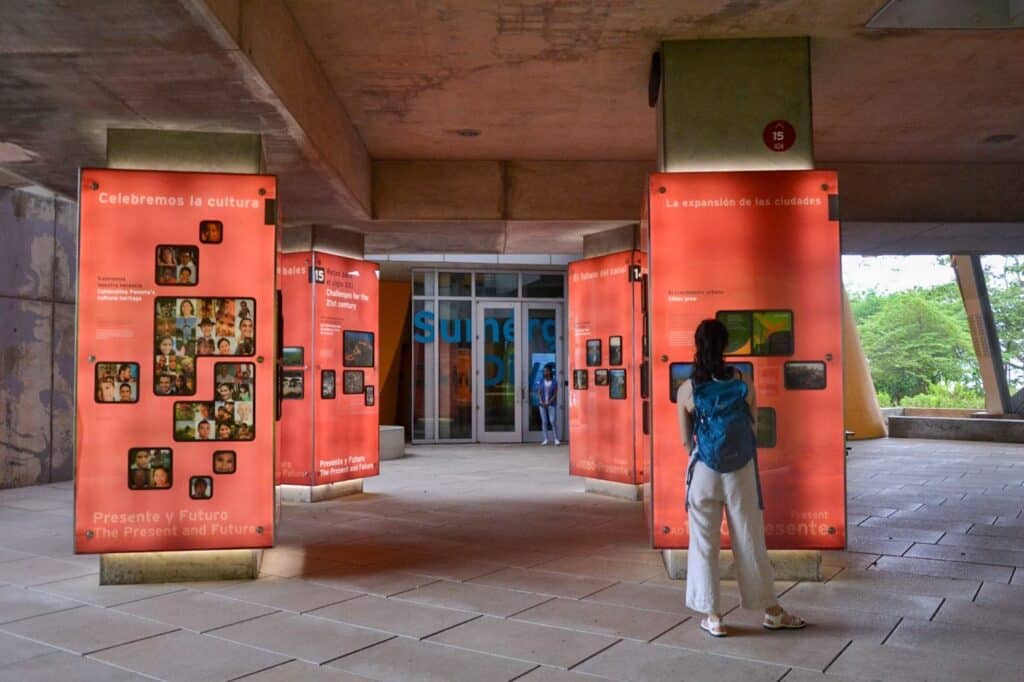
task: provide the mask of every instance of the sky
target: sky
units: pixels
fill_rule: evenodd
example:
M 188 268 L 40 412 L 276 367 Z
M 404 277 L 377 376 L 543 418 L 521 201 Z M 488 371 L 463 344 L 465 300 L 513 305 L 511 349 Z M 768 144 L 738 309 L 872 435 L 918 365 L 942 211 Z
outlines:
M 952 266 L 940 264 L 936 256 L 889 256 L 867 257 L 844 255 L 842 259 L 843 280 L 849 294 L 870 292 L 887 293 L 911 289 L 918 286 L 926 288 L 937 285 L 954 282 L 955 278 Z

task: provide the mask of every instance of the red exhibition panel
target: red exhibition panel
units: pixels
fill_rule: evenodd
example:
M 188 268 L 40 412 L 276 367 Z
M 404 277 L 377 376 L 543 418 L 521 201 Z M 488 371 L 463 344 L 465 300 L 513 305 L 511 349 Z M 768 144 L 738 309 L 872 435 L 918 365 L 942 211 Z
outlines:
M 379 307 L 378 267 L 375 263 L 318 252 L 280 254 L 280 270 L 284 315 L 284 344 L 282 364 L 282 450 L 279 481 L 286 484 L 319 485 L 379 475 L 378 343 Z
M 276 180 L 273 176 L 83 169 L 80 175 L 80 215 L 77 340 L 75 550 L 80 553 L 270 547 L 274 537 L 274 476 L 276 325 L 275 264 Z
M 282 381 L 281 420 L 278 425 L 281 436 L 278 464 L 278 484 L 312 485 L 314 480 L 313 465 L 313 392 L 306 388 L 312 386 L 312 360 L 307 354 L 312 354 L 313 294 L 310 281 L 313 259 L 312 252 L 279 253 L 278 280 L 282 298 L 283 334 Z M 301 357 L 296 357 L 295 348 L 301 349 Z
M 636 434 L 641 430 L 638 418 L 640 409 L 638 343 L 639 282 L 631 280 L 631 274 L 640 263 L 640 254 L 633 250 L 577 261 L 569 265 L 568 329 L 570 337 L 568 353 L 570 474 L 629 484 L 641 483 Z
M 315 288 L 315 353 L 318 391 L 315 396 L 315 481 L 318 485 L 378 475 L 379 471 L 378 345 L 379 307 L 379 266 L 375 263 L 318 252 L 314 254 L 317 277 Z
M 843 425 L 841 283 L 838 221 L 834 216 L 838 189 L 836 173 L 829 171 L 655 174 L 650 178 L 649 233 L 650 264 L 649 303 L 652 374 L 652 524 L 655 548 L 686 548 L 689 539 L 685 510 L 685 459 L 673 391 L 689 374 L 694 353 L 694 331 L 702 319 L 718 317 L 731 330 L 727 359 L 753 381 L 758 409 L 759 460 L 769 549 L 839 549 L 845 547 L 845 462 Z

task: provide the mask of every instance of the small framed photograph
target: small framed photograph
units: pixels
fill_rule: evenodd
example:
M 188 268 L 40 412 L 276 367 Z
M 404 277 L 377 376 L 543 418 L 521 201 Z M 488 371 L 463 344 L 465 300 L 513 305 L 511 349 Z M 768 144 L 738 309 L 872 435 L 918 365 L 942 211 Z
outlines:
M 360 394 L 364 392 L 364 371 L 360 370 L 345 370 L 343 373 L 343 394 Z
M 189 491 L 190 498 L 200 500 L 213 498 L 213 479 L 209 476 L 193 476 L 190 478 Z
M 375 389 L 373 385 L 369 385 L 365 387 L 364 396 L 364 405 L 368 407 L 373 407 L 375 404 Z
M 202 220 L 199 225 L 199 239 L 201 243 L 208 244 L 220 244 L 223 239 L 223 222 L 216 220 Z
M 281 375 L 281 395 L 282 399 L 294 399 L 296 400 L 304 398 L 304 370 L 284 370 Z
M 336 395 L 336 374 L 335 370 L 321 370 L 321 399 L 335 399 Z
M 784 366 L 784 387 L 788 390 L 824 390 L 827 384 L 826 373 L 826 366 L 824 362 L 808 361 L 801 362 L 787 362 Z
M 168 489 L 172 488 L 173 454 L 171 448 L 130 448 L 128 455 L 128 488 L 132 490 L 151 490 Z
M 156 246 L 156 283 L 160 285 L 173 286 L 195 286 L 199 279 L 199 255 L 197 246 L 187 245 L 171 245 L 164 244 Z
M 343 366 L 348 367 L 359 367 L 370 368 L 374 366 L 374 332 L 344 330 L 343 335 Z
M 139 364 L 135 362 L 97 362 L 95 368 L 95 401 L 101 403 L 138 403 Z
M 607 386 L 609 381 L 609 374 L 607 369 L 596 369 L 594 373 L 595 381 L 595 386 Z
M 600 339 L 590 339 L 586 341 L 586 361 L 588 367 L 598 366 L 602 364 L 602 343 Z
M 234 474 L 236 470 L 236 452 L 227 450 L 218 450 L 213 453 L 212 468 L 214 474 Z
M 613 369 L 609 371 L 609 393 L 612 400 L 625 400 L 627 396 L 626 381 L 626 369 Z
M 588 390 L 588 370 L 582 369 L 573 370 L 573 386 L 574 390 Z
M 282 365 L 286 367 L 300 367 L 304 366 L 304 347 L 298 346 L 285 346 L 282 350 Z
M 609 339 L 609 346 L 608 350 L 609 356 L 609 365 L 623 365 L 622 340 L 622 336 L 611 336 Z

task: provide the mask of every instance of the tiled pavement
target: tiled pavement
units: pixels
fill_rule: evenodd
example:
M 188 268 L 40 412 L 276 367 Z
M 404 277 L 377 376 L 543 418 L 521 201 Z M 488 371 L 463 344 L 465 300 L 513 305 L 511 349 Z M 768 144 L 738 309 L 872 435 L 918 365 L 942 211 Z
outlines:
M 317 505 L 285 507 L 279 546 L 266 554 L 261 580 L 249 582 L 97 587 L 97 558 L 71 554 L 71 484 L 0 491 L 0 681 L 12 680 L 296 680 L 523 680 L 528 682 L 706 680 L 1024 680 L 1024 448 L 1011 445 L 895 440 L 857 443 L 849 459 L 850 552 L 828 554 L 826 584 L 779 583 L 783 604 L 813 623 L 806 631 L 771 633 L 759 629 L 759 615 L 739 610 L 734 586 L 725 586 L 733 636 L 718 641 L 705 636 L 682 604 L 684 584 L 667 580 L 658 555 L 646 549 L 641 505 L 583 494 L 580 482 L 567 476 L 567 449 L 514 446 L 417 447 L 407 459 L 384 463 L 382 476 L 367 482 L 365 495 Z

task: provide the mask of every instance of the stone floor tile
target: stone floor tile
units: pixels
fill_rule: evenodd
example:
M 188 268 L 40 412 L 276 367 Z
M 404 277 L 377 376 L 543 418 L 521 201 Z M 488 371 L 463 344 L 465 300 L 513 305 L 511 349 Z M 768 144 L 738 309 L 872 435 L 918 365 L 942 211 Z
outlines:
M 57 649 L 0 632 L 0 676 L 2 676 L 2 667 L 7 665 L 38 656 L 54 653 Z
M 0 623 L 4 623 L 54 612 L 80 607 L 81 603 L 13 585 L 0 586 Z
M 452 581 L 465 581 L 507 568 L 507 564 L 496 561 L 465 559 L 446 557 L 441 560 L 430 560 L 411 563 L 403 568 L 410 573 Z
M 665 573 L 664 565 L 654 566 L 645 563 L 615 560 L 590 555 L 581 557 L 567 557 L 534 566 L 534 570 L 549 571 L 609 580 L 641 582 Z
M 437 581 L 434 577 L 418 575 L 402 571 L 386 570 L 376 570 L 372 567 L 354 568 L 349 566 L 332 573 L 319 575 L 308 578 L 310 582 L 334 588 L 372 594 L 386 597 L 413 589 Z
M 85 575 L 98 572 L 76 563 L 41 556 L 0 563 L 0 582 L 26 586 L 37 585 Z
M 943 545 L 995 550 L 1004 550 L 1024 552 L 1024 534 L 1020 537 L 1011 537 L 989 536 L 981 534 L 945 534 L 938 544 Z
M 970 599 L 977 593 L 982 581 L 918 575 L 882 570 L 872 568 L 868 570 L 848 569 L 831 578 L 828 584 L 851 586 L 888 593 Z
M 986 580 L 1004 582 L 1009 582 L 1013 569 L 1009 567 L 920 558 L 894 557 L 882 556 L 874 567 L 880 570 L 941 577 L 946 577 L 980 581 Z
M 901 682 L 963 682 L 967 680 L 976 680 L 988 682 L 1020 681 L 1019 669 L 997 661 L 976 657 L 969 657 L 933 651 L 919 651 L 898 646 L 881 646 L 854 641 L 828 669 L 828 681 L 833 674 L 859 678 Z
M 0 682 L 53 682 L 57 681 L 90 682 L 139 682 L 148 681 L 152 679 L 84 657 L 63 652 L 58 652 L 28 659 L 0 668 Z
M 217 682 L 236 678 L 286 662 L 288 658 L 249 647 L 222 641 L 187 631 L 176 631 L 170 633 L 101 651 L 89 657 L 129 670 L 170 682 Z
M 982 536 L 1008 538 L 1014 539 L 1018 541 L 1024 541 L 1024 527 L 997 525 L 990 526 L 978 524 L 972 526 L 967 534 L 971 536 Z
M 74 653 L 85 654 L 149 637 L 170 631 L 174 628 L 148 620 L 92 606 L 80 606 L 72 609 L 29 618 L 0 626 L 3 631 Z
M 608 679 L 592 675 L 564 670 L 547 666 L 538 666 L 524 676 L 516 679 L 516 682 L 599 682 Z
M 651 584 L 617 583 L 605 589 L 586 597 L 583 601 L 650 610 L 686 616 L 691 616 L 695 613 L 685 606 L 685 596 L 680 590 Z M 723 589 L 720 600 L 724 612 L 739 606 L 739 598 L 733 593 Z
M 116 607 L 115 610 L 146 618 L 169 625 L 197 632 L 202 632 L 273 613 L 274 609 L 224 597 L 214 594 L 187 590 L 135 601 Z
M 909 528 L 927 530 L 936 530 L 942 532 L 967 533 L 973 525 L 970 521 L 959 521 L 944 519 L 936 519 L 891 517 L 885 518 L 870 517 L 857 526 L 861 528 Z
M 889 517 L 899 510 L 895 508 L 882 506 L 860 504 L 853 500 L 849 500 L 847 507 L 848 514 L 853 514 L 861 516 L 883 518 Z
M 1024 587 L 1019 584 L 1007 584 L 991 582 L 984 582 L 974 599 L 975 603 L 987 605 L 1001 606 L 1005 608 L 1014 609 L 1018 612 L 1024 612 Z M 1024 572 L 1019 570 L 1018 574 Z
M 980 524 L 991 524 L 995 522 L 997 514 L 967 513 L 950 508 L 944 508 L 940 506 L 927 506 L 913 511 L 898 511 L 890 518 L 897 519 L 930 520 L 947 521 L 958 523 L 966 522 Z
M 209 632 L 205 636 L 223 639 L 272 652 L 283 656 L 296 658 L 315 664 L 319 664 L 389 639 L 389 635 L 358 627 L 303 615 L 281 612 L 247 621 Z
M 516 620 L 567 628 L 604 635 L 648 641 L 652 640 L 684 620 L 684 615 L 649 611 L 600 603 L 559 598 L 532 608 L 512 617 Z
M 234 584 L 216 593 L 225 597 L 277 609 L 300 613 L 361 596 L 362 593 L 324 586 L 301 579 L 291 578 L 270 577 Z
M 535 664 L 463 650 L 452 647 L 398 637 L 383 643 L 327 663 L 330 668 L 336 668 L 383 682 L 408 682 L 412 680 L 419 682 L 506 682 L 521 676 L 533 668 Z
M 623 682 L 678 682 L 682 679 L 691 680 L 714 680 L 718 682 L 776 682 L 787 671 L 786 667 L 761 662 L 755 663 L 728 657 L 709 655 L 679 648 L 624 640 L 585 662 L 573 671 L 588 673 Z
M 913 542 L 900 540 L 890 540 L 877 538 L 857 537 L 849 537 L 847 545 L 848 551 L 870 554 L 880 555 L 901 556 L 912 546 Z
M 984 659 L 999 661 L 1014 666 L 1019 670 L 1024 666 L 1024 648 L 1020 646 L 1021 639 L 1019 635 L 1007 636 L 1006 631 L 988 628 L 974 627 L 938 622 L 929 622 L 905 619 L 899 625 L 886 642 L 886 646 L 899 646 L 922 652 L 935 652 L 967 660 Z
M 880 644 L 900 621 L 900 616 L 852 610 L 840 607 L 826 609 L 803 606 L 799 608 L 789 606 L 787 599 L 784 595 L 780 601 L 781 605 L 802 617 L 810 624 L 806 629 L 799 631 L 770 632 L 766 634 L 788 635 L 793 634 L 819 635 L 848 640 L 859 639 Z M 725 616 L 726 625 L 748 626 L 755 629 L 762 628 L 763 612 L 738 609 Z
M 29 589 L 72 599 L 79 602 L 100 606 L 109 607 L 151 597 L 180 591 L 186 589 L 179 583 L 127 585 L 99 585 L 98 575 L 92 574 L 66 580 L 43 584 Z
M 15 550 L 0 547 L 0 563 L 5 562 L 33 558 L 32 554 Z
M 872 613 L 879 613 L 928 620 L 940 606 L 942 599 L 937 597 L 922 596 L 881 591 L 866 583 L 856 586 L 839 582 L 828 583 L 801 583 L 785 594 L 784 600 L 788 608 L 799 610 L 806 608 L 831 609 L 850 609 Z
M 828 674 L 796 668 L 792 668 L 782 679 L 782 682 L 862 682 L 870 678 L 858 677 L 853 677 L 841 675 Z M 886 682 L 880 680 L 877 682 Z
M 369 678 L 359 676 L 339 670 L 319 665 L 315 665 L 301 661 L 294 660 L 287 663 L 273 667 L 244 678 L 244 682 L 374 682 Z
M 485 616 L 431 637 L 428 641 L 485 653 L 563 668 L 569 668 L 615 643 L 616 638 L 579 632 L 571 630 Z
M 531 569 L 510 568 L 473 579 L 472 583 L 506 588 L 547 595 L 579 599 L 611 585 L 612 581 L 594 578 L 578 577 Z
M 1024 636 L 1024 612 L 1014 608 L 1010 604 L 1004 603 L 997 604 L 972 602 L 967 600 L 947 599 L 932 620 L 938 622 L 957 624 L 969 627 L 981 627 L 1018 633 Z M 1016 586 L 1006 585 L 1008 589 L 1021 589 Z
M 469 583 L 453 582 L 441 580 L 411 591 L 400 593 L 390 599 L 408 601 L 427 605 L 491 615 L 501 617 L 506 617 L 537 605 L 553 597 Z
M 946 531 L 891 526 L 882 528 L 872 527 L 849 526 L 848 531 L 849 538 L 883 540 L 899 540 L 926 543 L 938 543 Z
M 309 612 L 309 616 L 337 621 L 409 637 L 422 638 L 478 617 L 478 614 L 412 603 L 410 602 L 365 595 L 358 598 Z
M 966 546 L 915 544 L 906 553 L 907 557 L 931 559 L 938 559 L 953 562 L 965 562 L 1003 566 L 1024 566 L 1024 551 L 998 550 Z

